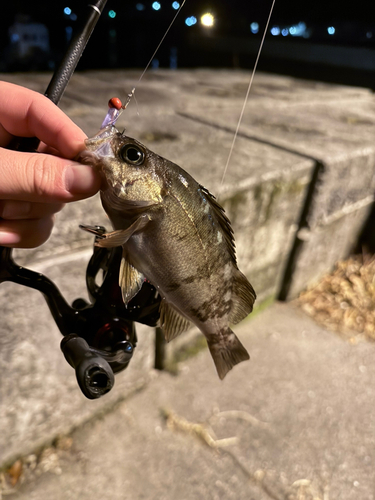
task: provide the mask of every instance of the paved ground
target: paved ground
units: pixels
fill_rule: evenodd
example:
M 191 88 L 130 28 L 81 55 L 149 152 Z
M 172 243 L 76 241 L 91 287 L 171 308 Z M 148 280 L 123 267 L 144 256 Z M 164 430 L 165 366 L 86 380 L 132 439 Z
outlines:
M 61 439 L 54 448 L 46 449 L 36 462 L 36 456 L 28 456 L 24 483 L 16 485 L 15 492 L 4 497 L 10 500 L 87 500 L 92 498 L 118 500 L 190 500 L 194 499 L 279 500 L 325 500 L 374 499 L 375 485 L 375 386 L 374 345 L 363 341 L 352 343 L 320 327 L 292 305 L 277 303 L 240 325 L 236 331 L 251 354 L 251 361 L 237 366 L 223 382 L 219 382 L 207 350 L 180 365 L 179 375 L 158 372 L 148 386 L 119 404 L 111 411 L 77 429 L 70 438 Z

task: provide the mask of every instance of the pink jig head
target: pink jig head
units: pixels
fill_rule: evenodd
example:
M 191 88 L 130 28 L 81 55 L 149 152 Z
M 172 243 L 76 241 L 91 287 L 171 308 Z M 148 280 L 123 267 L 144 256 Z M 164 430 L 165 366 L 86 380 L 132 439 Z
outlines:
M 134 87 L 129 95 L 128 93 L 127 99 L 124 105 L 122 103 L 120 99 L 116 97 L 111 98 L 108 103 L 109 108 L 107 113 L 101 126 L 101 130 L 109 126 L 114 126 L 116 122 L 123 110 L 125 110 L 129 103 L 132 97 L 134 96 L 135 89 Z
M 103 129 L 110 125 L 114 125 L 116 122 L 121 113 L 122 108 L 122 104 L 120 99 L 116 97 L 114 97 L 109 100 L 108 104 L 109 108 L 107 113 L 101 126 L 101 129 Z

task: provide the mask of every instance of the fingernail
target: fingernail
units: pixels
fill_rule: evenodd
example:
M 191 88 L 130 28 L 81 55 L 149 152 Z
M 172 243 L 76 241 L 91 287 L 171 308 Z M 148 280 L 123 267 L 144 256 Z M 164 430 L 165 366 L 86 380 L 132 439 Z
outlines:
M 20 236 L 18 235 L 19 234 L 1 231 L 0 232 L 0 245 L 10 245 L 19 243 L 20 239 Z
M 77 163 L 73 163 L 67 167 L 65 175 L 65 183 L 67 191 L 73 194 L 87 194 L 95 192 L 98 188 L 98 177 L 96 172 L 89 166 L 83 165 Z

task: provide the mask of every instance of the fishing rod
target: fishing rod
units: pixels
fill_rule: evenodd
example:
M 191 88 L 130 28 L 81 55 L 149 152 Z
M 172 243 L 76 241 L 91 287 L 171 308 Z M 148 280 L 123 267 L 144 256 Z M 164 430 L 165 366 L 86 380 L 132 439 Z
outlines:
M 68 48 L 52 78 L 46 90 L 45 95 L 57 106 L 72 76 L 95 27 L 105 7 L 107 0 L 97 0 L 86 6 L 87 11 L 83 19 L 82 28 L 74 34 Z
M 44 95 L 50 99 L 54 104 L 58 105 L 80 59 L 86 46 L 108 0 L 94 0 L 92 3 L 87 5 L 78 29 L 75 30 L 70 43 L 63 57 L 53 75 Z M 9 149 L 25 152 L 33 152 L 37 150 L 40 142 L 38 138 L 33 137 L 31 138 L 14 138 L 10 145 Z
M 86 284 L 90 302 L 78 297 L 70 306 L 54 283 L 44 275 L 18 265 L 12 258 L 12 248 L 0 246 L 0 283 L 9 281 L 38 290 L 42 293 L 58 328 L 64 337 L 61 343 L 61 349 L 67 361 L 75 370 L 78 384 L 84 395 L 90 399 L 99 398 L 111 390 L 114 384 L 114 374 L 126 368 L 132 358 L 137 341 L 134 320 L 155 327 L 159 317 L 160 297 L 153 286 L 146 282 L 141 290 L 125 308 L 118 283 L 118 277 L 122 254 L 121 246 L 110 250 L 94 246 L 94 250 L 86 271 Z M 107 0 L 97 0 L 87 6 L 85 14 L 68 47 L 44 94 L 57 105 L 61 98 L 106 4 Z M 40 142 L 38 138 L 17 138 L 12 139 L 9 149 L 25 152 L 36 151 Z M 96 226 L 91 230 L 95 235 L 95 242 L 107 230 L 101 226 Z M 104 276 L 100 288 L 96 283 L 96 277 L 100 272 Z

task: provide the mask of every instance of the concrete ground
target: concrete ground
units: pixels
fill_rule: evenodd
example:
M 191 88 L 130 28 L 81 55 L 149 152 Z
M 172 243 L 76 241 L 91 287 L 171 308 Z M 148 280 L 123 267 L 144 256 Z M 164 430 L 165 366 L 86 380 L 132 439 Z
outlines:
M 234 368 L 222 382 L 218 379 L 208 351 L 204 350 L 179 365 L 178 375 L 157 371 L 147 386 L 115 406 L 112 410 L 76 429 L 71 436 L 62 438 L 38 455 L 31 455 L 24 460 L 22 478 L 17 481 L 17 469 L 13 471 L 15 487 L 5 492 L 4 498 L 11 500 L 87 500 L 92 498 L 118 500 L 190 500 L 194 499 L 279 500 L 324 500 L 375 499 L 375 386 L 374 345 L 364 341 L 351 342 L 320 327 L 292 304 L 277 303 L 238 326 L 237 333 L 251 354 L 251 360 Z

